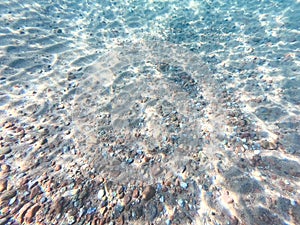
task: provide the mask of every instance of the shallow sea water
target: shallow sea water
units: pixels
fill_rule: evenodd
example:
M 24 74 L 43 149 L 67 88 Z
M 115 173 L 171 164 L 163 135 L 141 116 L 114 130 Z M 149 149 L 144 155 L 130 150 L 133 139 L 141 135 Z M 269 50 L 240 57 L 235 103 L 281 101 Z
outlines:
M 0 162 L 1 166 L 0 199 L 0 224 L 263 224 L 300 224 L 300 218 L 300 53 L 300 4 L 299 0 L 275 1 L 242 0 L 238 1 L 190 0 L 86 1 L 11 1 L 1 0 L 0 5 Z

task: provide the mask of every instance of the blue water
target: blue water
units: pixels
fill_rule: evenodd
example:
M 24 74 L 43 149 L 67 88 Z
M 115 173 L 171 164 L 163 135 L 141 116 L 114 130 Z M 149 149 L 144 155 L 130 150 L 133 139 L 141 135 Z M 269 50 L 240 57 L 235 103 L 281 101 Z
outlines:
M 7 164 L 12 168 L 6 178 L 9 184 L 1 196 L 11 189 L 16 189 L 15 199 L 8 203 L 6 214 L 2 212 L 4 224 L 16 224 L 21 223 L 17 213 L 10 214 L 12 208 L 17 208 L 22 201 L 29 201 L 43 206 L 31 220 L 36 224 L 44 219 L 45 224 L 84 224 L 93 219 L 108 223 L 107 216 L 118 225 L 122 217 L 126 224 L 171 224 L 300 224 L 299 190 L 300 157 L 300 2 L 296 0 L 237 0 L 233 1 L 217 0 L 159 0 L 43 1 L 22 1 L 0 0 L 0 147 L 12 150 L 1 157 L 1 165 Z M 116 194 L 116 189 L 121 184 L 125 194 L 140 186 L 140 194 L 147 184 L 157 187 L 155 197 L 148 202 L 141 197 L 126 208 Z M 17 185 L 22 177 L 37 181 L 46 200 L 29 199 L 27 192 Z M 73 188 L 81 192 L 91 186 L 83 200 L 71 194 L 63 194 L 67 203 L 60 216 L 54 211 L 48 212 L 59 193 L 70 193 Z M 45 172 L 60 184 L 65 180 L 69 184 L 46 193 L 46 182 L 39 180 Z M 112 181 L 111 193 L 107 193 L 108 200 L 97 200 L 98 189 L 106 185 Z M 100 206 L 107 202 L 116 202 L 101 215 Z M 53 171 L 56 164 L 63 165 L 63 170 Z M 161 191 L 167 182 L 171 182 L 166 193 Z M 106 182 L 97 184 L 99 176 L 104 177 Z M 73 206 L 75 212 L 72 218 L 70 211 Z M 22 128 L 26 134 L 19 135 Z M 78 187 L 80 178 L 83 186 Z M 28 164 L 29 169 L 22 169 Z

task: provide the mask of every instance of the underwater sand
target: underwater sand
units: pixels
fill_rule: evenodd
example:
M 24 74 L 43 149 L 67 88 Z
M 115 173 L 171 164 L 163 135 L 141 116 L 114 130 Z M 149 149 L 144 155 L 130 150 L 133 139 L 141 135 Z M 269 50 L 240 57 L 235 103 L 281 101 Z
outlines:
M 230 1 L 146 1 L 54 1 L 10 1 L 2 0 L 0 4 L 0 182 L 0 224 L 233 224 L 300 224 L 300 75 L 300 35 L 299 33 L 300 1 Z

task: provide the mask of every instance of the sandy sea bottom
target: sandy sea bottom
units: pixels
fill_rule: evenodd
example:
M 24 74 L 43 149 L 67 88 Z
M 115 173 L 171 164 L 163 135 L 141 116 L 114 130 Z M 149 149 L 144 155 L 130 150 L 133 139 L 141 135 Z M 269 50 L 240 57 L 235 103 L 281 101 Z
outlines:
M 300 37 L 299 32 L 300 2 L 293 0 L 283 1 L 230 1 L 162 1 L 85 1 L 4 1 L 0 3 L 0 184 L 0 224 L 203 224 L 267 224 L 300 224 L 300 130 L 300 63 L 299 59 Z

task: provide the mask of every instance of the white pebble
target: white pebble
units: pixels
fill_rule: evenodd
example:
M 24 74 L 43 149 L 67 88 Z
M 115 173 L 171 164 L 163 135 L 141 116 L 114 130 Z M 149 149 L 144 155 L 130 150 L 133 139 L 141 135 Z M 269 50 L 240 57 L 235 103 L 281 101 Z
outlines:
M 183 189 L 186 189 L 188 186 L 188 184 L 184 182 L 181 182 L 180 185 Z
M 69 224 L 74 224 L 75 223 L 75 219 L 74 216 L 67 216 L 68 225 Z
M 12 198 L 11 198 L 9 202 L 9 205 L 12 205 L 16 200 L 16 196 Z
M 102 199 L 102 198 L 105 194 L 105 193 L 104 189 L 101 189 L 99 190 L 97 195 L 98 199 Z
M 180 200 L 179 198 L 178 203 L 182 208 L 185 206 L 185 201 L 181 199 Z
M 246 150 L 250 149 L 249 148 L 246 144 L 243 144 L 243 148 Z
M 255 150 L 254 153 L 256 155 L 260 154 L 262 152 L 259 150 Z
M 159 200 L 161 200 L 159 201 L 163 203 L 164 201 L 164 196 L 161 196 Z

